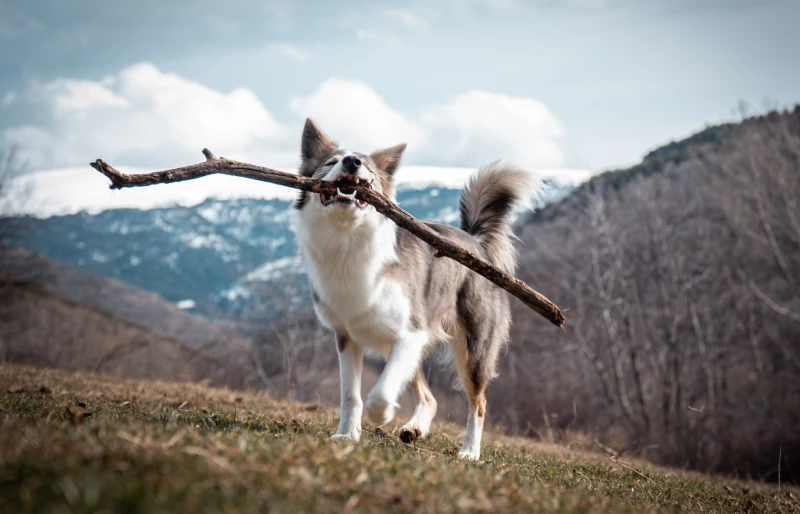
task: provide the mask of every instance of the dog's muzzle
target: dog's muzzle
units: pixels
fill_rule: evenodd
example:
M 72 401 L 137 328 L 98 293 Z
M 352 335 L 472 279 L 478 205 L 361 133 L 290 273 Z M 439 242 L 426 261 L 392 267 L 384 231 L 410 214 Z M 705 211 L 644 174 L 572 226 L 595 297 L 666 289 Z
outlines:
M 362 164 L 362 161 L 357 157 L 350 155 L 343 158 L 342 163 L 342 167 L 345 172 L 353 175 L 357 175 Z
M 360 209 L 366 208 L 368 204 L 360 198 L 359 194 L 353 186 L 357 185 L 360 181 L 354 174 L 352 175 L 346 175 L 337 181 L 338 186 L 337 193 L 333 195 L 322 193 L 319 197 L 323 206 L 327 206 L 338 203 L 354 206 Z M 357 158 L 353 158 L 357 161 L 358 165 L 355 172 L 356 174 L 362 162 Z M 343 163 L 343 168 L 347 169 Z

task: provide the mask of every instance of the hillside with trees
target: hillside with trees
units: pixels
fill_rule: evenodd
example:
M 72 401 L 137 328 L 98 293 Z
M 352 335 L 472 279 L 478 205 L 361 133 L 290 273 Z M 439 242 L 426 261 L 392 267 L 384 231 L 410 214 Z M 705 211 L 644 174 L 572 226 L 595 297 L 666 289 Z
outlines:
M 601 444 L 640 454 L 657 462 L 706 470 L 717 470 L 776 480 L 780 455 L 784 480 L 800 478 L 796 457 L 800 451 L 800 256 L 800 107 L 709 129 L 653 151 L 637 166 L 596 176 L 562 201 L 533 215 L 517 228 L 521 241 L 520 278 L 548 294 L 567 312 L 567 329 L 559 335 L 521 305 L 516 305 L 513 339 L 498 380 L 491 389 L 492 419 L 517 433 L 564 434 L 565 430 L 589 433 Z

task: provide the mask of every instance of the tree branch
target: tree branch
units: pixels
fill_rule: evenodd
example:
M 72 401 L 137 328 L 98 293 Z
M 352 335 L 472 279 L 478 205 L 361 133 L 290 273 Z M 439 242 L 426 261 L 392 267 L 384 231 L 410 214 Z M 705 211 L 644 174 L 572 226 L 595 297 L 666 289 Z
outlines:
M 800 325 L 800 314 L 793 312 L 789 309 L 778 304 L 767 295 L 760 290 L 752 280 L 748 284 L 755 296 L 761 300 L 768 308 L 781 315 L 789 318 L 799 325 Z
M 521 281 L 485 261 L 433 230 L 379 193 L 362 183 L 354 186 L 362 200 L 372 205 L 376 210 L 390 219 L 437 250 L 437 256 L 447 256 L 481 275 L 518 298 L 530 308 L 561 328 L 565 319 L 559 308 L 545 297 Z M 313 179 L 268 168 L 217 157 L 207 149 L 203 149 L 205 162 L 184 167 L 144 174 L 129 175 L 119 172 L 100 158 L 90 165 L 111 180 L 110 189 L 118 189 L 184 181 L 216 174 L 224 174 L 273 183 L 313 193 L 336 194 L 337 183 Z

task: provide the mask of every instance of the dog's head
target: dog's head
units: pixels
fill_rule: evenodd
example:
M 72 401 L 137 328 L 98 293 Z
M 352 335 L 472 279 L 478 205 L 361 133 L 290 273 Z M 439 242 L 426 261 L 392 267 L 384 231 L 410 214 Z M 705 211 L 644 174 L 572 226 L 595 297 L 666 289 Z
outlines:
M 374 190 L 393 200 L 395 192 L 393 177 L 399 166 L 406 145 L 402 144 L 374 151 L 369 155 L 342 149 L 309 118 L 306 121 L 302 137 L 300 175 L 322 180 L 341 183 L 340 194 L 330 195 L 302 192 L 295 203 L 296 209 L 309 209 L 345 219 L 351 218 L 357 219 L 375 210 L 346 187 L 347 183 L 368 183 Z

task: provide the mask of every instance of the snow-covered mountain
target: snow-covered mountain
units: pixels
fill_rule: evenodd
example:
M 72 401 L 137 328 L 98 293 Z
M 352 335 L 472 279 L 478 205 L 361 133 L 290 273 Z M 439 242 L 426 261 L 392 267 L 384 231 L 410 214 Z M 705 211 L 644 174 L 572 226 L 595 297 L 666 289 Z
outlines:
M 283 312 L 287 305 L 307 302 L 307 282 L 298 258 L 294 235 L 290 228 L 290 201 L 283 199 L 210 199 L 190 207 L 177 206 L 148 209 L 109 209 L 94 213 L 83 212 L 44 218 L 24 217 L 25 233 L 13 242 L 47 257 L 101 276 L 113 278 L 155 293 L 184 309 L 212 320 L 256 322 L 261 318 Z M 458 224 L 458 189 L 429 186 L 403 186 L 398 193 L 398 203 L 417 218 Z M 553 186 L 547 192 L 546 199 L 562 197 L 570 188 Z

